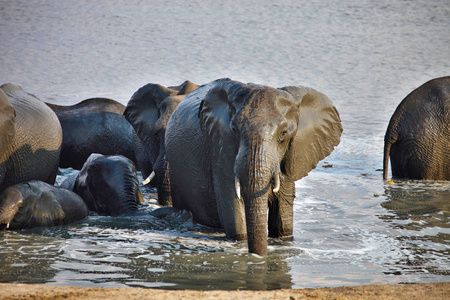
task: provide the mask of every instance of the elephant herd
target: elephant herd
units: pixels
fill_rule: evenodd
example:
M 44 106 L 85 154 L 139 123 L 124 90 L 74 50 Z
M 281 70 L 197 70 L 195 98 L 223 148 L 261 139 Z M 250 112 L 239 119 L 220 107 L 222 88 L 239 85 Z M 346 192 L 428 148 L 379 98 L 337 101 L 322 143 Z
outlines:
M 20 229 L 41 226 L 64 225 L 84 218 L 91 212 L 113 216 L 136 211 L 142 198 L 137 177 L 137 169 L 141 171 L 145 181 L 157 189 L 159 204 L 191 212 L 195 222 L 208 226 L 221 227 L 229 239 L 247 240 L 249 252 L 267 255 L 267 238 L 291 236 L 293 232 L 293 204 L 295 196 L 295 181 L 305 176 L 339 144 L 343 129 L 338 111 L 327 96 L 311 88 L 296 86 L 277 88 L 222 78 L 200 86 L 188 81 L 178 86 L 167 87 L 157 84 L 147 84 L 134 93 L 126 106 L 110 99 L 92 98 L 71 106 L 61 106 L 43 102 L 14 84 L 0 85 L 0 228 Z M 417 179 L 450 180 L 450 76 L 434 79 L 417 88 L 402 101 L 390 120 L 385 137 L 383 165 L 383 178 L 387 178 L 389 158 L 393 177 Z M 54 184 L 59 167 L 79 169 L 58 185 Z

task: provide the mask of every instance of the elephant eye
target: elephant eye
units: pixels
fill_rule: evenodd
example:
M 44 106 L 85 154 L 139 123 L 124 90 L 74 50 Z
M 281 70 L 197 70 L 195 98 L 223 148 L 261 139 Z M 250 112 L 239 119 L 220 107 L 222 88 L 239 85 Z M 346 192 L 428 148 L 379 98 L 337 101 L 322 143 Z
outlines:
M 232 133 L 236 136 L 238 136 L 239 132 L 236 125 L 234 123 L 230 122 L 230 126 Z
M 279 142 L 283 142 L 285 140 L 288 135 L 289 131 L 287 127 L 284 127 L 283 129 L 279 131 L 278 140 Z
M 236 108 L 234 107 L 235 106 L 230 104 L 229 110 L 229 114 L 230 118 L 235 115 L 236 111 Z

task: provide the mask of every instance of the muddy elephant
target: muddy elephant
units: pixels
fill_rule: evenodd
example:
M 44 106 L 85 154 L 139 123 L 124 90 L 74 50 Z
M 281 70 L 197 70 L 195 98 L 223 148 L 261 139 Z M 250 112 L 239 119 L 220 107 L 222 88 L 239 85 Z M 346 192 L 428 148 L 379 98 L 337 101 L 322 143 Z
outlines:
M 142 195 L 138 189 L 139 184 L 135 167 L 133 162 L 124 156 L 118 155 L 107 156 L 95 153 L 90 155 L 80 171 L 71 175 L 61 183 L 61 187 L 71 190 L 81 196 L 81 197 L 87 205 L 90 211 L 96 212 L 101 215 L 116 216 L 136 211 L 142 199 Z
M 127 105 L 124 114 L 125 117 L 137 133 L 143 144 L 149 159 L 153 167 L 153 171 L 150 177 L 143 183 L 147 183 L 152 179 L 152 185 L 157 187 L 158 196 L 158 200 L 161 205 L 170 206 L 172 203 L 170 189 L 170 184 L 167 163 L 165 159 L 165 132 L 168 120 L 173 111 L 184 97 L 199 86 L 189 81 L 185 81 L 182 85 L 168 88 L 158 84 L 151 83 L 144 86 L 134 93 Z
M 40 180 L 52 184 L 54 184 L 58 169 L 58 164 L 62 140 L 62 132 L 60 124 L 57 117 L 53 111 L 35 96 L 26 92 L 19 86 L 11 84 L 3 84 L 0 88 L 0 192 L 12 185 L 22 182 L 32 180 Z
M 45 182 L 33 180 L 31 181 L 13 185 L 4 190 L 0 195 L 0 229 L 8 228 L 11 229 L 21 229 L 39 227 L 44 227 L 65 225 L 85 218 L 89 213 L 88 208 L 80 196 L 66 189 L 45 183 Z
M 150 162 L 145 154 L 143 145 L 131 126 L 122 115 L 125 109 L 124 105 L 114 100 L 106 98 L 90 98 L 76 104 L 68 106 L 64 106 L 46 103 L 57 115 L 60 121 L 63 132 L 63 139 L 59 166 L 63 168 L 71 167 L 78 170 L 81 169 L 88 157 L 93 153 L 100 153 L 106 155 L 122 155 L 132 160 L 142 172 L 143 176 L 147 176 L 151 173 L 152 167 Z
M 249 252 L 263 255 L 267 255 L 267 233 L 272 237 L 292 236 L 293 232 L 293 203 L 295 196 L 295 181 L 305 176 L 339 144 L 342 128 L 339 114 L 331 101 L 323 94 L 311 88 L 290 86 L 277 89 L 262 85 L 246 84 L 228 79 L 220 79 L 195 89 L 177 106 L 168 122 L 166 132 L 166 154 L 169 165 L 173 207 L 191 211 L 196 222 L 206 225 L 223 227 L 228 238 L 240 240 L 247 239 Z
M 391 163 L 392 176 L 396 178 L 422 179 L 429 180 L 450 180 L 450 76 L 430 80 L 407 95 L 398 106 L 391 118 L 385 136 L 383 166 L 383 178 L 387 179 L 389 159 Z

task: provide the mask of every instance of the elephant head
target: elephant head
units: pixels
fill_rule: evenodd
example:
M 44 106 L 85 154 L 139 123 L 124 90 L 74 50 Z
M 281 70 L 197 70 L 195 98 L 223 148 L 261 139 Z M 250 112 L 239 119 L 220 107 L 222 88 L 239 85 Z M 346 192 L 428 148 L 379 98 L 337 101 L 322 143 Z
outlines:
M 106 215 L 115 216 L 131 212 L 136 211 L 141 200 L 142 196 L 138 188 L 138 181 L 135 166 L 132 161 L 125 157 L 120 155 L 115 155 L 107 156 L 95 153 L 90 155 L 80 171 L 76 176 L 73 186 L 73 191 L 82 197 L 90 211 L 94 211 L 102 215 Z
M 11 186 L 4 190 L 0 195 L 0 228 L 4 227 L 12 229 L 20 229 L 47 226 L 56 226 L 68 224 L 83 219 L 88 215 L 89 211 L 86 205 L 80 196 L 68 190 L 36 180 L 32 180 Z
M 244 205 L 246 229 L 249 252 L 265 255 L 267 251 L 267 231 L 271 237 L 291 236 L 293 229 L 293 203 L 295 195 L 295 181 L 307 175 L 309 171 L 315 168 L 318 162 L 330 154 L 339 143 L 342 130 L 339 114 L 331 101 L 323 94 L 311 88 L 290 86 L 279 89 L 253 84 L 244 84 L 227 80 L 222 80 L 207 92 L 199 107 L 200 127 L 210 145 L 211 153 L 212 169 L 226 169 L 226 178 L 235 178 L 235 194 L 230 196 L 237 202 L 236 206 Z M 232 217 L 223 215 L 221 211 L 230 203 L 221 203 L 223 195 L 216 193 L 217 207 L 221 223 L 229 237 L 235 226 L 226 224 L 235 222 Z
M 153 168 L 153 173 L 142 183 L 146 184 L 153 180 L 153 186 L 157 186 L 158 196 L 158 201 L 163 205 L 168 206 L 172 205 L 169 176 L 167 162 L 165 158 L 165 132 L 167 123 L 172 113 L 179 103 L 184 97 L 198 86 L 189 81 L 185 81 L 182 85 L 168 88 L 158 84 L 147 84 L 134 93 L 127 105 L 124 113 L 125 117 L 133 127 L 143 144 Z

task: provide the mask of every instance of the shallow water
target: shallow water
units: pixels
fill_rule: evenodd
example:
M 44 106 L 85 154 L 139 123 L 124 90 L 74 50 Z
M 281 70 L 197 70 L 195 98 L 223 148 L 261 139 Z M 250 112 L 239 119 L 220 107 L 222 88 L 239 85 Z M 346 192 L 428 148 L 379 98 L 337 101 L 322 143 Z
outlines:
M 405 282 L 409 283 L 448 281 L 450 273 L 450 184 L 446 182 L 418 181 L 396 181 L 394 185 L 383 182 L 381 173 L 383 138 L 389 119 L 399 102 L 411 91 L 432 78 L 450 75 L 450 4 L 446 1 L 308 1 L 304 3 L 297 1 L 200 1 L 111 1 L 100 3 L 89 1 L 0 1 L 0 83 L 15 83 L 46 101 L 63 104 L 75 103 L 90 97 L 108 97 L 126 103 L 134 92 L 148 82 L 177 85 L 187 79 L 200 84 L 222 77 L 274 86 L 307 85 L 327 94 L 334 102 L 340 113 L 344 129 L 340 145 L 306 177 L 296 183 L 294 236 L 292 240 L 269 239 L 269 256 L 263 258 L 248 254 L 245 243 L 227 241 L 222 233 L 192 223 L 186 215 L 174 216 L 173 220 L 160 220 L 148 215 L 155 207 L 148 191 L 143 188 L 147 201 L 136 215 L 113 218 L 93 215 L 71 226 L 0 232 L 0 282 L 40 283 L 58 285 L 184 289 L 275 289 Z

